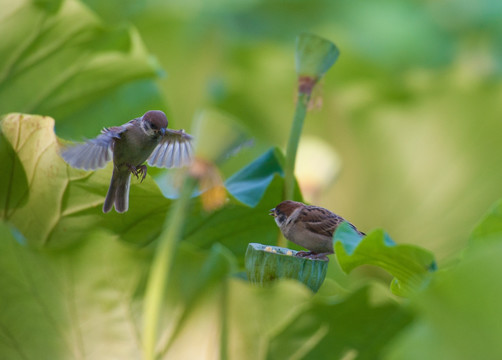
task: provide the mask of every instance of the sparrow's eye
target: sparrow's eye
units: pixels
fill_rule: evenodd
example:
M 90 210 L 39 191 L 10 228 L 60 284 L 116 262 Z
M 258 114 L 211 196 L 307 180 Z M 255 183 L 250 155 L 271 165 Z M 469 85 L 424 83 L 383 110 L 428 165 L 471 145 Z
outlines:
M 156 130 L 158 130 L 158 127 L 154 124 L 152 124 L 150 125 L 151 129 Z

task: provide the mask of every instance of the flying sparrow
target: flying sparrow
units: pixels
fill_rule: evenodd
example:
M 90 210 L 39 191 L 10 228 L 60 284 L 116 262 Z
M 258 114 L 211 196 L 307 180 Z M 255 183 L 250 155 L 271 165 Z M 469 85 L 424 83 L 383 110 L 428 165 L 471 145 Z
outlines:
M 311 251 L 308 252 L 298 252 L 296 256 L 315 258 L 326 259 L 326 255 L 334 253 L 333 244 L 333 234 L 336 229 L 345 219 L 324 208 L 316 206 L 311 206 L 298 202 L 287 200 L 277 205 L 274 209 L 271 209 L 269 215 L 274 216 L 276 222 L 285 238 L 292 242 Z M 365 234 L 356 229 L 355 226 L 349 223 L 359 234 L 364 236 Z
M 134 119 L 120 126 L 104 128 L 96 138 L 62 149 L 61 154 L 64 160 L 73 167 L 86 170 L 91 170 L 102 168 L 113 158 L 113 172 L 109 188 L 103 207 L 103 212 L 108 213 L 114 205 L 117 212 L 122 213 L 128 210 L 129 192 L 131 173 L 143 182 L 147 173 L 147 167 L 143 164 L 146 160 L 150 166 L 169 168 L 190 165 L 192 158 L 192 136 L 181 130 L 173 130 L 167 129 L 168 121 L 164 112 L 157 110 L 146 111 L 142 117 Z

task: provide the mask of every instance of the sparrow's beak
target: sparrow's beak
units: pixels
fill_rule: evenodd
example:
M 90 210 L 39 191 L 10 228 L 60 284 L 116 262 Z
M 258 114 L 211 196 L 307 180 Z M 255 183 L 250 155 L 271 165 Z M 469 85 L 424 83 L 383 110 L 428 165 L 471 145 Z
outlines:
M 162 136 L 165 136 L 166 130 L 165 128 L 161 128 L 160 131 Z
M 275 208 L 269 210 L 269 214 L 270 216 L 274 216 L 275 217 L 276 216 L 275 212 Z

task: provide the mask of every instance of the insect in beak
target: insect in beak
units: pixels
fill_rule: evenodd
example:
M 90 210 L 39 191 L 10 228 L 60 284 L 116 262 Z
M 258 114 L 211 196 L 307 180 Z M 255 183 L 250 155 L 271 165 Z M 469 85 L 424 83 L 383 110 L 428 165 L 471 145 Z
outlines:
M 269 210 L 269 214 L 270 216 L 274 216 L 275 217 L 276 216 L 275 209 L 274 207 L 273 209 L 271 209 Z

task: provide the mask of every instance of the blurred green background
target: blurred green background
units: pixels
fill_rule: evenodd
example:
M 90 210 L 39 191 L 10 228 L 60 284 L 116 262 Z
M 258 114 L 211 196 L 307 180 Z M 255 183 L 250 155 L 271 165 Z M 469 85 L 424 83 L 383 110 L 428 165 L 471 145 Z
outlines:
M 312 111 L 307 118 L 304 134 L 318 137 L 331 145 L 342 161 L 336 179 L 311 200 L 346 217 L 363 229 L 384 228 L 399 242 L 419 244 L 433 251 L 441 262 L 464 247 L 471 229 L 494 201 L 501 196 L 502 170 L 500 159 L 502 152 L 502 85 L 500 78 L 502 67 L 502 5 L 495 0 L 477 1 L 410 1 L 386 0 L 375 2 L 353 1 L 201 1 L 110 1 L 86 0 L 87 4 L 115 27 L 130 21 L 136 25 L 149 51 L 165 71 L 158 81 L 167 102 L 172 121 L 177 126 L 189 128 L 195 113 L 202 108 L 210 107 L 228 112 L 250 128 L 257 141 L 257 147 L 241 154 L 240 159 L 249 159 L 271 144 L 285 147 L 294 108 L 295 84 L 293 50 L 296 35 L 304 31 L 313 32 L 335 42 L 342 52 L 339 60 L 325 78 L 322 91 L 322 107 Z M 246 161 L 235 159 L 227 172 L 232 172 Z
M 0 103 L 0 112 L 16 111 L 35 112 L 56 117 L 58 135 L 74 140 L 95 135 L 102 126 L 122 123 L 150 108 L 162 108 L 168 112 L 172 127 L 189 129 L 199 111 L 210 108 L 228 113 L 248 128 L 256 139 L 255 146 L 244 150 L 223 167 L 224 176 L 230 175 L 270 146 L 285 146 L 293 114 L 295 97 L 294 38 L 303 31 L 316 33 L 336 43 L 342 52 L 338 62 L 326 76 L 316 98 L 317 105 L 307 117 L 304 134 L 329 145 L 336 154 L 316 165 L 325 181 L 308 200 L 337 212 L 365 231 L 382 227 L 399 243 L 415 243 L 433 251 L 441 263 L 465 246 L 470 231 L 493 202 L 501 196 L 502 170 L 499 159 L 502 149 L 500 140 L 502 104 L 501 66 L 502 4 L 493 0 L 473 1 L 409 1 L 385 0 L 377 2 L 349 1 L 262 1 L 258 0 L 238 1 L 154 1 L 84 0 L 85 4 L 106 24 L 99 31 L 113 34 L 103 46 L 112 41 L 117 47 L 131 46 L 122 35 L 131 24 L 135 27 L 134 36 L 147 49 L 149 69 L 126 63 L 120 70 L 124 77 L 105 97 L 95 91 L 93 102 L 82 105 L 76 95 L 71 110 L 41 97 L 31 106 L 17 106 L 15 101 Z M 7 81 L 2 89 L 15 99 L 36 98 L 46 85 L 33 83 L 36 94 L 14 93 Z M 5 18 L 16 8 L 17 1 L 2 0 Z M 59 1 L 33 1 L 40 6 L 57 6 Z M 58 70 L 62 75 L 70 65 L 63 59 Z M 83 71 L 79 81 L 84 83 L 90 79 Z M 327 175 L 323 174 L 326 166 L 334 169 Z M 304 162 L 314 162 L 310 154 Z

